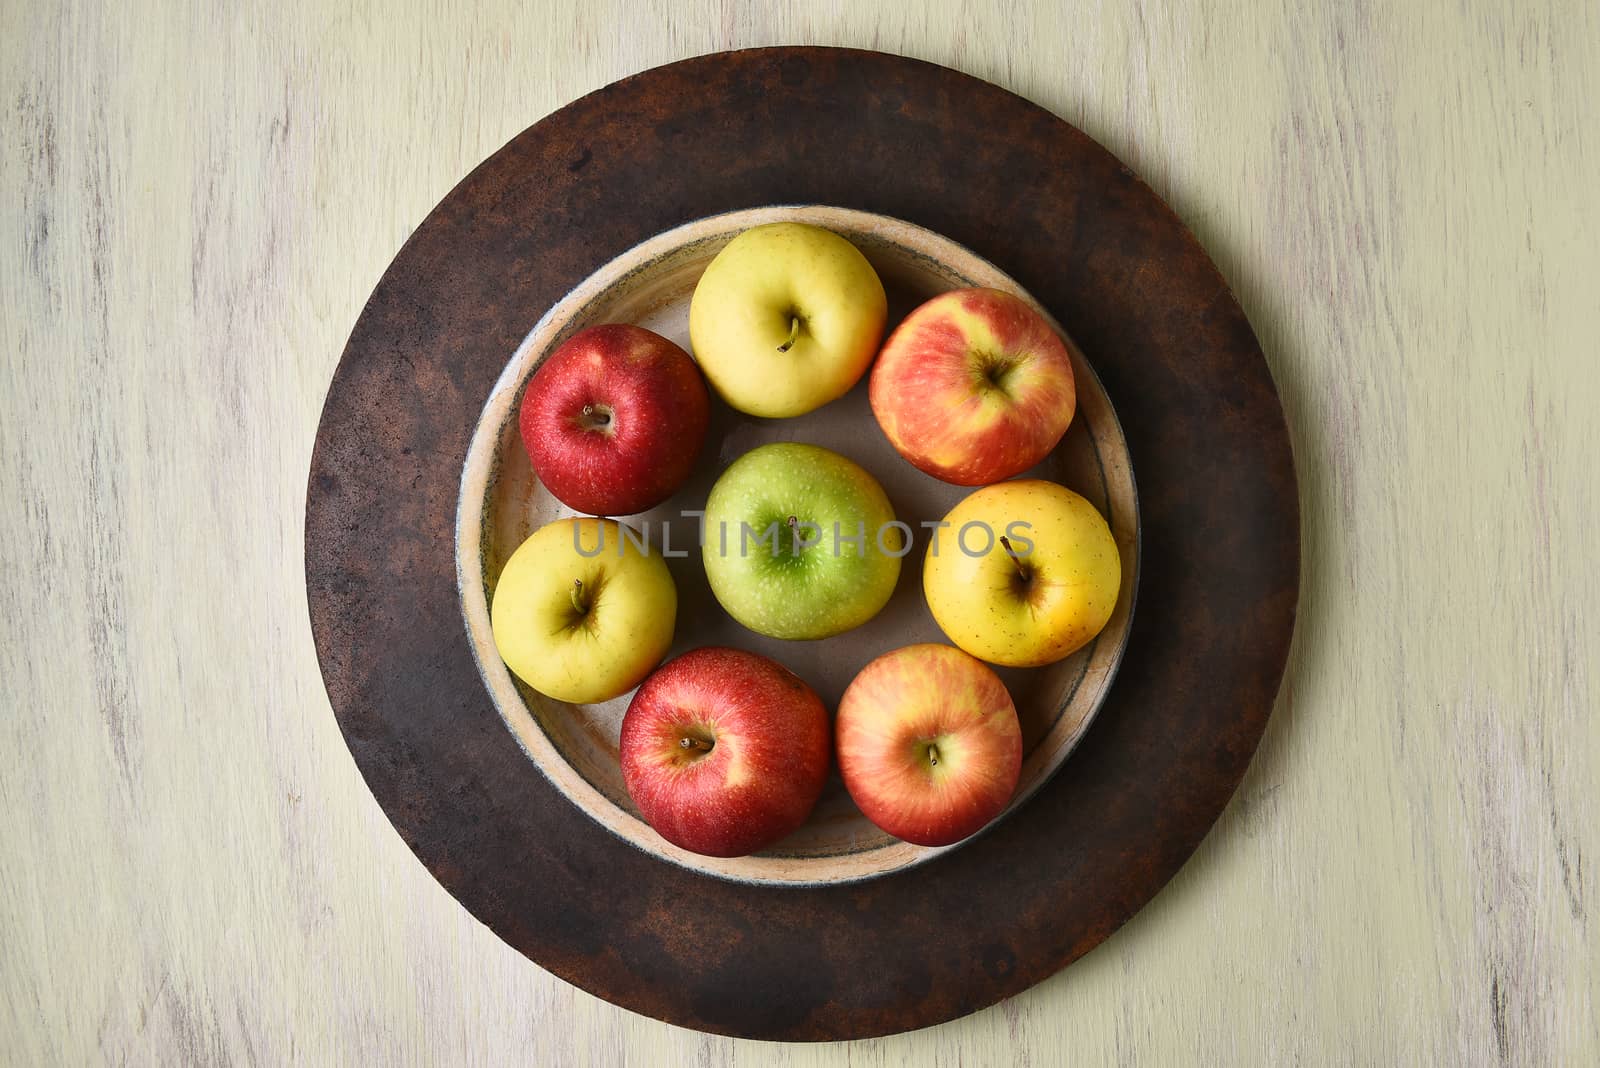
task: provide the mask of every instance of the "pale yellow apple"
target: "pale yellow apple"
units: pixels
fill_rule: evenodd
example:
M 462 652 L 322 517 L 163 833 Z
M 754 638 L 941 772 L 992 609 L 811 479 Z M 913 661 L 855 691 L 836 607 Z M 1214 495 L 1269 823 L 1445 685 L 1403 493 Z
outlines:
M 809 412 L 847 393 L 872 363 L 884 329 L 887 305 L 884 289 L 869 261 L 848 240 L 826 229 L 799 223 L 774 223 L 755 227 L 738 235 L 713 260 L 698 283 L 690 303 L 690 335 L 694 355 L 714 389 L 729 405 L 747 414 L 770 418 L 792 417 Z
M 638 533 L 624 541 L 624 526 L 614 520 L 583 517 L 558 520 L 540 528 L 514 551 L 500 575 L 491 606 L 491 623 L 496 646 L 509 668 L 528 685 L 554 699 L 574 703 L 593 703 L 616 697 L 636 687 L 664 656 L 672 642 L 677 602 L 675 586 L 664 560 L 653 550 L 641 548 Z
M 1087 499 L 1063 486 L 1043 480 L 1016 480 L 988 486 L 971 493 L 946 515 L 935 542 L 930 545 L 923 572 L 924 592 L 935 621 L 956 646 L 985 661 L 1008 666 L 1036 667 L 1062 659 L 1091 641 L 1109 621 L 1117 602 L 1122 576 L 1119 549 L 1105 519 Z

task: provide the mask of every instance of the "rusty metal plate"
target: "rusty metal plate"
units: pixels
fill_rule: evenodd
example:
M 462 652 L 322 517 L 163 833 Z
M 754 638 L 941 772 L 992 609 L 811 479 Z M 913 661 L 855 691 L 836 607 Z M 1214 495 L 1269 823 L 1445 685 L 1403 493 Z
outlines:
M 309 478 L 306 530 L 307 587 L 314 635 L 329 697 L 353 756 L 389 819 L 438 881 L 500 937 L 549 971 L 615 1004 L 683 1026 L 746 1037 L 809 1040 L 865 1037 L 927 1026 L 982 1008 L 1042 980 L 1098 944 L 1155 894 L 1193 851 L 1233 794 L 1264 729 L 1290 647 L 1298 584 L 1298 493 L 1282 410 L 1257 341 L 1225 282 L 1182 223 L 1137 177 L 1079 130 L 1017 96 L 949 69 L 880 53 L 782 47 L 711 55 L 644 72 L 585 97 L 529 128 L 473 172 L 430 214 L 393 261 L 354 328 L 326 400 Z M 652 235 L 696 217 L 779 202 L 836 204 L 906 218 L 950 237 L 1003 267 L 1063 322 L 1100 374 L 1122 420 L 1139 483 L 1143 541 L 1139 609 L 1119 677 L 1098 719 L 1065 769 L 1011 817 L 962 849 L 898 875 L 839 887 L 756 887 L 709 878 L 647 856 L 580 816 L 531 765 L 494 709 L 475 668 L 458 607 L 452 536 L 462 459 L 482 405 L 510 355 L 543 312 L 598 266 Z

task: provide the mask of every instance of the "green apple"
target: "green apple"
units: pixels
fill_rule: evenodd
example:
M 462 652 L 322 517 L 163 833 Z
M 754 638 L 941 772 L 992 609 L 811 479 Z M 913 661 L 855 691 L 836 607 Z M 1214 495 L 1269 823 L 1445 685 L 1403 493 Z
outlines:
M 896 521 L 889 501 L 878 482 L 862 467 L 835 452 L 813 445 L 784 442 L 761 446 L 741 456 L 721 475 L 709 495 L 704 514 L 703 557 L 709 584 L 717 600 L 739 623 L 760 634 L 787 639 L 818 639 L 845 632 L 870 620 L 888 602 L 900 573 L 900 559 L 909 548 L 909 527 Z
M 559 701 L 589 704 L 614 698 L 636 687 L 667 652 L 674 633 L 677 591 L 664 560 L 635 531 L 614 520 L 581 517 L 558 520 L 543 526 L 516 549 L 501 572 L 491 603 L 491 625 L 497 649 L 509 668 L 529 686 Z
M 884 288 L 869 262 L 848 240 L 826 229 L 801 223 L 772 223 L 751 228 L 737 236 L 713 259 L 695 288 L 690 307 L 690 334 L 694 355 L 714 389 L 735 409 L 757 417 L 784 418 L 807 413 L 847 393 L 872 363 L 885 325 L 887 304 Z

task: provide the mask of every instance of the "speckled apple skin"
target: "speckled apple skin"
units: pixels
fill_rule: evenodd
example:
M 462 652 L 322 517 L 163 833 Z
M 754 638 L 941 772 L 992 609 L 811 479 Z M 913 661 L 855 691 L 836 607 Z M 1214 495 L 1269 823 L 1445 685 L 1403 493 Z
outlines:
M 706 503 L 702 556 L 709 585 L 718 602 L 740 624 L 760 634 L 786 639 L 819 639 L 842 633 L 871 620 L 890 599 L 899 576 L 905 531 L 888 525 L 896 519 L 892 505 L 878 481 L 859 464 L 827 448 L 798 442 L 776 442 L 753 449 L 735 461 L 713 486 Z M 794 542 L 782 523 L 790 515 L 816 529 L 801 536 L 821 539 L 800 554 L 784 553 Z M 781 524 L 778 552 L 756 538 L 774 522 Z M 748 524 L 756 534 L 741 546 L 743 524 Z
M 869 398 L 874 413 L 887 438 L 910 463 L 936 478 L 959 485 L 984 485 L 1009 478 L 1037 464 L 1055 447 L 1067 430 L 1076 411 L 1076 386 L 1069 351 L 1047 321 L 1021 298 L 995 289 L 969 288 L 944 293 L 919 306 L 897 327 L 883 347 L 870 377 Z
M 775 661 L 749 651 L 704 646 L 675 658 L 649 677 L 634 696 L 622 724 L 619 752 L 625 787 L 647 823 L 667 841 L 694 852 L 717 857 L 743 856 L 764 849 L 801 827 L 815 806 L 827 777 L 831 746 L 829 716 L 819 697 L 799 678 Z M 686 736 L 714 743 L 704 754 L 681 746 Z
M 919 644 L 892 651 L 872 661 L 854 679 L 841 699 L 836 726 L 838 761 L 845 785 L 861 811 L 882 829 L 914 844 L 946 846 L 976 833 L 1004 810 L 1016 788 L 1024 755 L 1018 715 L 1007 689 L 992 669 L 963 651 L 945 645 Z M 930 761 L 929 745 L 938 747 Z
M 988 662 L 1013 667 L 1039 667 L 1064 658 L 1091 641 L 1105 626 L 1115 609 L 1122 581 L 1122 558 L 1106 520 L 1086 498 L 1056 483 L 1036 479 L 1008 481 L 976 490 L 947 513 L 938 543 L 929 545 L 923 568 L 924 594 L 933 617 L 945 634 L 960 648 Z M 1013 547 L 1033 576 L 1025 583 L 1017 583 L 1018 565 L 998 539 L 1014 530 Z M 974 554 L 962 550 L 962 530 L 975 523 L 965 544 Z
M 603 516 L 633 515 L 658 505 L 672 495 L 690 476 L 704 440 L 709 419 L 709 395 L 701 374 L 689 355 L 669 340 L 649 330 L 628 324 L 605 324 L 579 331 L 550 355 L 528 382 L 519 412 L 519 430 L 537 477 L 561 502 L 578 511 Z M 612 415 L 606 428 L 587 428 L 581 416 L 584 406 L 605 406 Z

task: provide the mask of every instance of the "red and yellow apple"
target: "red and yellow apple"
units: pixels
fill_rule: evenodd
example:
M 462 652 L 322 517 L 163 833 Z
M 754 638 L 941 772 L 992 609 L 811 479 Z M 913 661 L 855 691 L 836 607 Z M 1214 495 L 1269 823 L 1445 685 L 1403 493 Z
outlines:
M 1062 340 L 1043 317 L 1021 298 L 998 290 L 977 288 L 951 291 L 927 301 L 907 316 L 886 341 L 870 376 L 869 397 L 876 418 L 891 443 L 912 464 L 932 476 L 957 485 L 983 485 L 1009 478 L 1040 462 L 1062 438 L 1075 414 L 1076 394 L 1071 359 Z
M 1022 761 L 1021 729 L 1012 699 L 994 671 L 967 653 L 945 645 L 920 644 L 897 649 L 872 661 L 854 678 L 841 699 L 836 722 L 837 756 L 841 774 L 853 801 L 874 824 L 905 841 L 928 846 L 950 845 L 980 830 L 1004 810 L 1015 792 Z
M 1017 667 L 1039 667 L 1066 657 L 1097 636 L 1116 608 L 1122 579 L 1120 551 L 1105 519 L 1087 499 L 1063 486 L 1043 480 L 1014 480 L 980 488 L 958 503 L 945 517 L 929 546 L 923 569 L 924 592 L 933 617 L 945 634 L 961 649 L 991 663 Z
M 771 659 L 743 650 L 707 646 L 681 655 L 651 674 L 635 695 L 622 722 L 620 756 L 625 788 L 647 823 L 667 841 L 692 852 L 721 858 L 758 852 L 799 828 L 811 813 L 826 780 L 830 755 L 829 716 L 819 697 L 802 680 Z
M 560 501 L 577 511 L 606 516 L 629 515 L 647 510 L 670 497 L 690 475 L 704 438 L 709 416 L 709 397 L 701 374 L 687 353 L 664 337 L 636 325 L 606 324 L 579 331 L 548 357 L 531 378 L 520 408 L 519 428 L 537 477 Z

